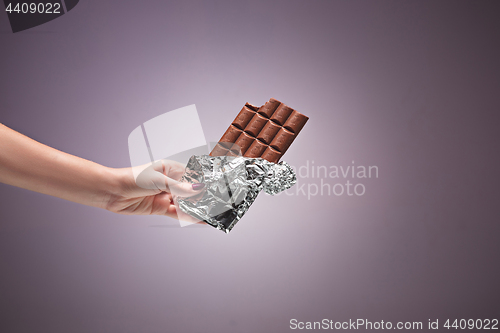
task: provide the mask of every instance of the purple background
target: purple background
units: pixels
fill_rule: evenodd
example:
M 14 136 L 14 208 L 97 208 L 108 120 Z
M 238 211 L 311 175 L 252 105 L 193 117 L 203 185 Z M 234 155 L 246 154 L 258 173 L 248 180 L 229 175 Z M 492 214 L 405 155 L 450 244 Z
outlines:
M 216 141 L 245 102 L 262 104 L 272 96 L 311 117 L 309 122 L 284 158 L 295 167 L 314 160 L 316 165 L 378 165 L 380 178 L 367 180 L 365 196 L 263 196 L 228 236 L 210 228 L 178 228 L 175 221 L 164 217 L 124 216 L 0 184 L 0 332 L 288 332 L 292 317 L 300 321 L 366 319 L 373 321 L 418 321 L 500 317 L 499 220 L 500 22 L 498 1 L 253 1 L 249 2 L 81 1 L 73 11 L 50 23 L 13 35 L 5 13 L 0 14 L 0 122 L 48 145 L 111 167 L 129 166 L 127 136 L 137 125 L 169 110 L 196 103 L 207 140 Z

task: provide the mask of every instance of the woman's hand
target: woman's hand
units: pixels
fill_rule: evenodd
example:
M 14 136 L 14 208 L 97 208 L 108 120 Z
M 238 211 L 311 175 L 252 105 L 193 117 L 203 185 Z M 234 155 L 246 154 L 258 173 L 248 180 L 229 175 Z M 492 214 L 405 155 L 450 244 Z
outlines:
M 178 162 L 166 160 L 162 160 L 156 162 L 149 166 L 123 169 L 114 169 L 116 180 L 116 184 L 115 191 L 110 192 L 107 198 L 105 198 L 105 208 L 115 213 L 128 214 L 151 215 L 164 215 L 179 219 L 179 214 L 173 202 L 173 195 L 181 195 L 186 197 L 198 195 L 205 185 L 203 184 L 178 183 L 183 174 L 185 166 Z

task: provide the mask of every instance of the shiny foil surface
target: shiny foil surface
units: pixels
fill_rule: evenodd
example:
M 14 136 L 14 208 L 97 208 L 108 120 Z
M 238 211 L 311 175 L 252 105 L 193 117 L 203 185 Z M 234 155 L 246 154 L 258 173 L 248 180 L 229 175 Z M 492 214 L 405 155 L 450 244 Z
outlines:
M 255 200 L 261 190 L 273 195 L 292 187 L 296 182 L 296 175 L 292 168 L 285 162 L 273 163 L 261 158 L 252 158 L 225 156 L 193 155 L 188 162 L 181 182 L 198 183 L 205 183 L 205 188 L 201 194 L 191 197 L 176 197 L 179 208 L 185 213 L 197 219 L 205 222 L 218 229 L 228 233 L 243 216 Z

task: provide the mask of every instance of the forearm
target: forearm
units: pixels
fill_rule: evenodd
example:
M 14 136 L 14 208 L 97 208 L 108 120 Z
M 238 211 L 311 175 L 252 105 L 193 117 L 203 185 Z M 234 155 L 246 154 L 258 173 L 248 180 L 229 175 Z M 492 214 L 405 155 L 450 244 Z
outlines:
M 0 182 L 65 199 L 87 205 L 105 208 L 109 198 L 120 185 L 118 178 L 120 173 L 115 170 L 98 164 L 57 150 L 35 141 L 5 126 L 0 123 Z

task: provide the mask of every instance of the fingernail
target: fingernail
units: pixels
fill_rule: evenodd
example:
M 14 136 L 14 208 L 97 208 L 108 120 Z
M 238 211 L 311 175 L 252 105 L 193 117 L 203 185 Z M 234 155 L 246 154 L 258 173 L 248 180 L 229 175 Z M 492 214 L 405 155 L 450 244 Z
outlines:
M 196 191 L 203 189 L 205 186 L 205 184 L 203 183 L 196 183 L 192 184 L 192 189 Z

